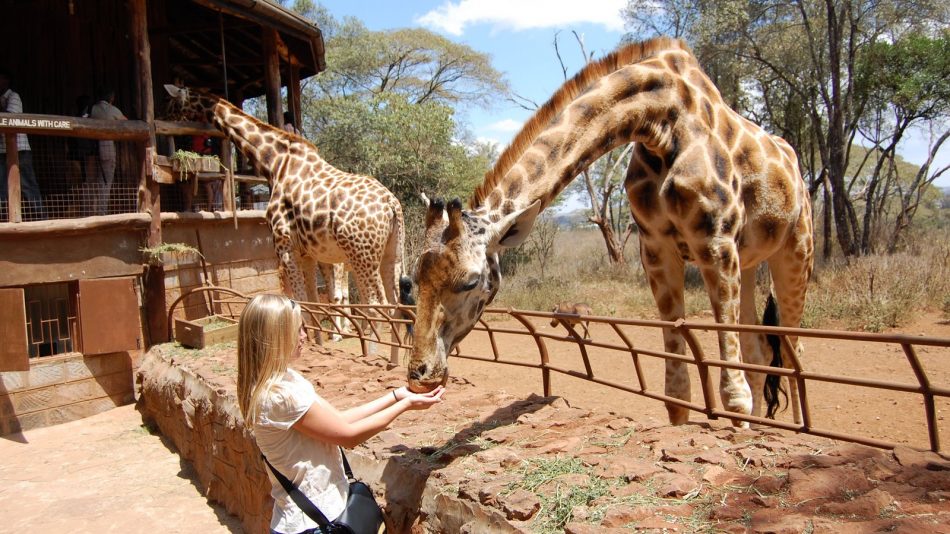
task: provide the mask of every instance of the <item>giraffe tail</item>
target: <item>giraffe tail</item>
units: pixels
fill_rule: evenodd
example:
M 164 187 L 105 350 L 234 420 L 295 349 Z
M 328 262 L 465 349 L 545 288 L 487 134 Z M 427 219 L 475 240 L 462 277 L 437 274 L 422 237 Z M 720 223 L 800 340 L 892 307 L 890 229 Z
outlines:
M 412 295 L 412 280 L 409 276 L 403 275 L 399 279 L 399 303 L 403 305 L 412 306 L 416 304 L 413 296 Z M 412 322 L 406 323 L 406 330 L 407 336 L 410 341 L 413 339 L 414 330 L 414 326 Z M 405 318 L 411 318 L 407 315 L 404 315 Z
M 784 396 L 786 408 L 788 404 L 788 393 L 782 385 L 781 376 L 771 374 L 766 377 L 763 394 L 767 407 L 767 417 L 773 420 L 780 406 L 779 393 Z M 762 323 L 766 326 L 779 326 L 779 318 L 778 309 L 773 295 L 770 293 L 768 297 L 763 315 Z M 766 334 L 766 340 L 772 351 L 772 359 L 769 366 L 776 367 L 784 367 L 781 352 L 781 341 L 778 335 Z

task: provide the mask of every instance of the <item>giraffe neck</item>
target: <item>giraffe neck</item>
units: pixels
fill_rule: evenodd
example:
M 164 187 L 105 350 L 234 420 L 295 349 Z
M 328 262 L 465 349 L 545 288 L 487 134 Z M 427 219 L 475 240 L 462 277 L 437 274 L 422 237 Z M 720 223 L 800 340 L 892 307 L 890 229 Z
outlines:
M 210 107 L 211 121 L 215 126 L 227 135 L 251 164 L 271 182 L 280 180 L 283 174 L 281 170 L 286 164 L 291 152 L 291 144 L 296 141 L 288 133 L 279 128 L 267 124 L 244 112 L 232 104 L 222 99 L 217 99 Z M 312 155 L 322 162 L 315 150 L 310 150 L 306 156 Z
M 649 57 L 646 64 L 639 62 L 622 66 L 590 82 L 565 103 L 559 104 L 555 115 L 525 140 L 520 133 L 509 149 L 516 148 L 518 157 L 511 157 L 506 170 L 505 155 L 499 160 L 499 164 L 476 191 L 472 203 L 473 208 L 486 210 L 488 216 L 501 216 L 539 201 L 542 209 L 548 206 L 572 180 L 604 154 L 623 144 L 638 142 L 657 158 L 656 166 L 670 165 L 691 134 L 685 125 L 691 118 L 686 117 L 690 99 L 696 100 L 694 89 L 688 88 L 683 75 L 673 70 L 657 67 L 676 60 L 686 70 L 698 72 L 698 66 L 687 50 L 670 50 L 660 57 Z M 721 99 L 717 92 L 703 99 L 714 104 Z M 519 142 L 524 143 L 524 148 L 514 146 Z

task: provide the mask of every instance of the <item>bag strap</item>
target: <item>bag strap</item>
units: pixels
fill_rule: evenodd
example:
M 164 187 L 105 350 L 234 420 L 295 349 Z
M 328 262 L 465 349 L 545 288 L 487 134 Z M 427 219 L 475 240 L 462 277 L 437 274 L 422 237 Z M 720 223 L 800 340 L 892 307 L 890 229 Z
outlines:
M 281 484 L 285 491 L 295 503 L 306 515 L 319 524 L 322 530 L 329 532 L 330 523 L 318 507 L 285 476 L 281 473 L 267 460 L 266 456 L 262 452 L 261 457 Z M 354 481 L 355 479 L 342 447 L 340 449 L 345 474 L 350 482 Z
M 288 479 L 282 474 L 268 461 L 266 457 L 262 454 L 262 458 L 281 484 L 284 489 L 297 506 L 309 517 L 318 523 L 323 531 L 329 532 L 330 524 L 325 515 Z
M 341 456 L 345 474 L 349 482 L 353 482 L 356 480 L 353 474 L 342 447 L 340 447 Z

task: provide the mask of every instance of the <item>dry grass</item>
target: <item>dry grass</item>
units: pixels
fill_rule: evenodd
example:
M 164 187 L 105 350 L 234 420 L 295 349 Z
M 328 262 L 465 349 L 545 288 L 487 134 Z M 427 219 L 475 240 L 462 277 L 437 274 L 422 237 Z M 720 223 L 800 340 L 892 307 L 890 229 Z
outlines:
M 937 233 L 923 238 L 905 252 L 891 256 L 877 255 L 853 259 L 848 263 L 838 260 L 817 264 L 809 290 L 802 326 L 814 328 L 830 327 L 869 331 L 878 331 L 904 324 L 917 314 L 926 311 L 941 311 L 950 319 L 950 236 Z M 627 266 L 616 267 L 609 264 L 600 233 L 595 230 L 560 231 L 553 256 L 546 269 L 546 275 L 542 280 L 537 262 L 531 261 L 518 267 L 514 274 L 506 276 L 494 305 L 521 309 L 550 310 L 557 301 L 583 301 L 591 304 L 595 315 L 654 318 L 658 316 L 652 296 L 640 263 L 636 238 L 632 238 L 626 248 Z M 686 284 L 686 312 L 688 318 L 709 313 L 709 301 L 700 276 L 694 268 L 688 268 Z M 761 311 L 769 278 L 760 275 L 760 292 L 763 296 L 757 306 Z

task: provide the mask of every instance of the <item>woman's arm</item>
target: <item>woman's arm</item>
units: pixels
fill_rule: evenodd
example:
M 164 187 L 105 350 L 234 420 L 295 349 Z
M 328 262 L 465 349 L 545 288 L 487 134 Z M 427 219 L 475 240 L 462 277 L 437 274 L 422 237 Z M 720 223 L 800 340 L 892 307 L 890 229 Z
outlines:
M 425 394 L 410 394 L 397 402 L 389 402 L 389 405 L 354 421 L 349 421 L 343 412 L 339 411 L 322 398 L 318 398 L 304 415 L 291 427 L 310 437 L 324 442 L 349 448 L 355 447 L 386 428 L 397 417 L 405 411 L 426 409 L 440 402 L 445 389 L 440 387 L 432 392 Z M 383 396 L 363 406 L 371 406 L 386 402 Z M 391 398 L 393 393 L 387 393 Z
M 378 412 L 396 403 L 400 400 L 409 396 L 411 394 L 406 387 L 401 387 L 395 390 L 390 390 L 378 398 L 361 405 L 344 410 L 341 414 L 345 420 L 352 423 Z

